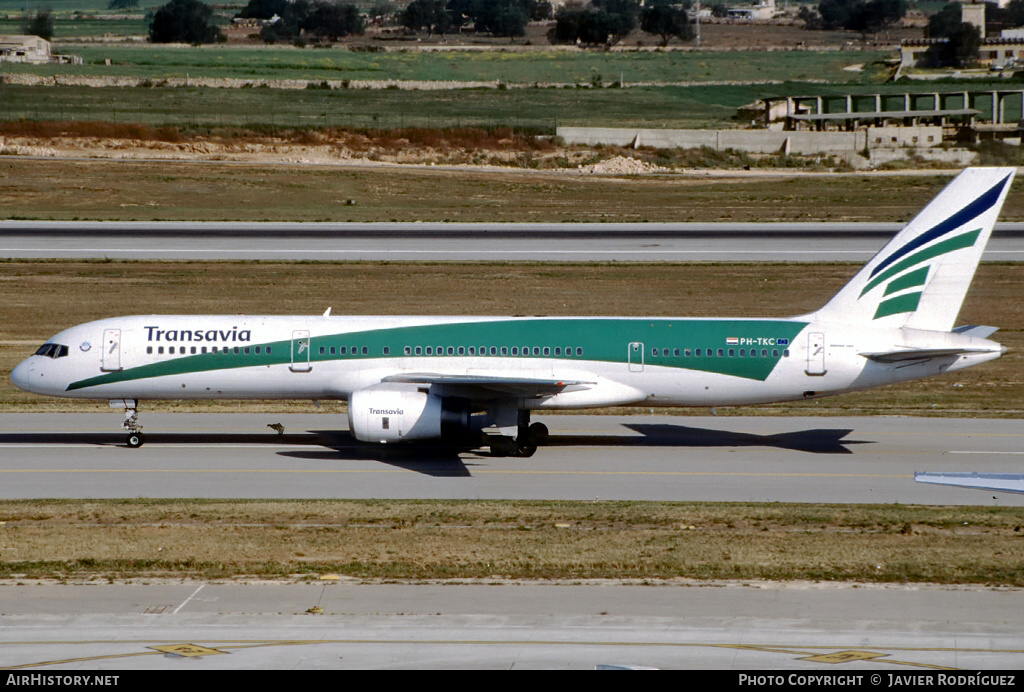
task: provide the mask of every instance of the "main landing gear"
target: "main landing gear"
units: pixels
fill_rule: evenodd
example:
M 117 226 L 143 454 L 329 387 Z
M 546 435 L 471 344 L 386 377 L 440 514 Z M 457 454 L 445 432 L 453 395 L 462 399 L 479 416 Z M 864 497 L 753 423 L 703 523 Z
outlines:
M 138 424 L 138 413 L 136 400 L 126 399 L 116 399 L 109 402 L 111 408 L 125 408 L 125 419 L 121 427 L 129 432 L 126 438 L 126 443 L 129 448 L 137 448 L 142 446 L 145 441 L 145 437 L 141 431 L 142 426 Z
M 531 457 L 536 451 L 538 446 L 548 443 L 549 429 L 542 423 L 529 423 L 530 410 L 519 410 L 518 415 L 518 423 L 515 437 L 502 435 L 496 436 L 488 435 L 492 455 L 500 457 Z

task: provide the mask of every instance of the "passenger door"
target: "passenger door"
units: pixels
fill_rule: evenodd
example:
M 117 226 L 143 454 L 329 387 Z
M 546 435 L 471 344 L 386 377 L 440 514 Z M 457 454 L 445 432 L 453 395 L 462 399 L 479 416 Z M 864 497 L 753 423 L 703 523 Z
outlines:
M 291 364 L 290 369 L 294 372 L 309 372 L 311 368 L 310 358 L 311 344 L 310 332 L 307 330 L 294 330 L 292 335 L 291 344 Z
M 103 335 L 103 348 L 101 360 L 101 371 L 117 371 L 122 370 L 121 359 L 121 330 L 117 329 L 105 329 Z
M 807 361 L 806 374 L 814 376 L 820 376 L 826 374 L 825 351 L 825 342 L 823 333 L 815 332 L 808 333 L 807 352 Z

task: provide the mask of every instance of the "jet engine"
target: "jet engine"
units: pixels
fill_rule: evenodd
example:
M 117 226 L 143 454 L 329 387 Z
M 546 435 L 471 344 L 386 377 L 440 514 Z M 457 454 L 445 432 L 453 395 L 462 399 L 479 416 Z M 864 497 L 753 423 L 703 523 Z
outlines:
M 450 441 L 466 441 L 472 434 L 470 400 L 456 397 L 443 397 L 426 392 L 416 387 L 385 384 L 369 387 L 353 392 L 348 400 L 348 419 L 351 432 L 359 441 L 386 443 L 444 438 Z

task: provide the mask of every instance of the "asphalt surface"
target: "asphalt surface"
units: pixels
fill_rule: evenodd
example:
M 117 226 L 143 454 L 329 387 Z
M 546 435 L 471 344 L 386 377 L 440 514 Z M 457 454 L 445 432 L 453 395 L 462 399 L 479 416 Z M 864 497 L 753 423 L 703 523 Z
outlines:
M 127 259 L 164 260 L 350 260 L 379 261 L 461 261 L 506 260 L 571 262 L 578 261 L 867 261 L 898 231 L 902 224 L 828 223 L 662 223 L 634 224 L 297 223 L 48 222 L 0 221 L 0 258 Z M 983 258 L 987 261 L 1024 261 L 1024 223 L 1002 223 L 997 225 Z
M 149 497 L 258 498 L 443 498 L 871 503 L 998 505 L 1024 506 L 1024 495 L 915 483 L 914 471 L 1019 473 L 1024 456 L 1024 420 L 870 417 L 709 417 L 578 415 L 533 416 L 548 425 L 552 439 L 531 458 L 495 458 L 486 450 L 465 451 L 435 446 L 381 446 L 356 442 L 347 432 L 346 416 L 338 414 L 160 414 L 140 412 L 147 441 L 139 450 L 126 448 L 120 414 L 0 414 L 0 499 Z M 285 427 L 281 436 L 268 426 L 279 423 Z
M 163 583 L 148 581 L 144 584 L 0 585 L 0 668 L 42 674 L 61 671 L 263 669 L 590 669 L 612 663 L 668 669 L 779 670 L 853 673 L 867 668 L 882 675 L 875 687 L 890 687 L 889 676 L 925 673 L 936 668 L 1020 671 L 1024 666 L 1024 615 L 1020 590 L 952 587 L 742 583 L 635 585 L 611 583 L 559 584 L 359 584 L 343 581 L 296 584 Z
M 1003 588 L 795 583 L 486 583 L 366 584 L 345 580 L 284 584 L 146 580 L 134 584 L 0 582 L 0 671 L 24 672 L 381 669 L 590 669 L 611 664 L 677 669 L 804 671 L 880 674 L 876 687 L 892 685 L 890 677 L 948 669 L 1018 671 L 1024 667 L 1024 590 Z M 728 500 L 1019 505 L 1024 496 L 914 483 L 913 470 L 1017 471 L 1024 448 L 1024 421 L 1009 420 L 901 418 L 775 418 L 570 415 L 537 417 L 551 429 L 552 444 L 526 460 L 428 447 L 383 449 L 352 441 L 339 414 L 141 414 L 149 441 L 139 450 L 125 447 L 117 412 L 109 414 L 0 414 L 0 498 L 51 497 L 409 497 Z M 282 436 L 266 426 L 284 424 Z

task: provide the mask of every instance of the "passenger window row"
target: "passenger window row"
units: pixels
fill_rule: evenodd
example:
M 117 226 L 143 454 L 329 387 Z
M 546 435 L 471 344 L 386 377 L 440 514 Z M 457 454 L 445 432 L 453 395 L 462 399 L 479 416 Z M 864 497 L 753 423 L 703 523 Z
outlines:
M 356 346 L 347 347 L 345 346 L 332 346 L 328 347 L 324 346 L 319 346 L 319 355 L 350 355 L 354 356 L 359 355 L 368 355 L 369 351 L 367 346 L 360 347 Z M 390 350 L 389 347 L 383 347 L 383 355 L 389 355 Z
M 403 351 L 406 356 L 413 355 L 484 356 L 529 356 L 562 357 L 583 356 L 584 351 L 582 347 L 576 347 L 502 346 L 457 346 L 414 346 L 405 346 Z
M 210 347 L 204 346 L 199 347 L 195 346 L 185 347 L 187 346 L 167 346 L 166 353 L 170 355 L 191 355 L 211 353 L 234 354 L 243 354 L 247 355 L 253 353 L 257 355 L 267 354 L 268 355 L 272 354 L 272 346 L 267 346 L 242 347 L 236 346 L 232 347 L 226 346 L 219 347 L 215 346 Z M 161 346 L 155 347 L 151 346 L 147 346 L 146 353 L 151 354 L 155 353 L 159 355 L 165 354 L 165 347 Z
M 759 349 L 752 348 L 748 350 L 743 348 L 737 350 L 733 348 L 726 349 L 722 348 L 715 349 L 711 348 L 704 349 L 700 348 L 693 349 L 689 348 L 666 348 L 652 347 L 651 352 L 651 357 L 672 357 L 679 358 L 704 357 L 708 358 L 715 357 L 765 358 L 769 357 L 769 349 Z M 771 358 L 778 358 L 780 354 L 779 349 L 770 349 Z M 785 349 L 781 352 L 783 357 L 790 357 L 790 349 Z

